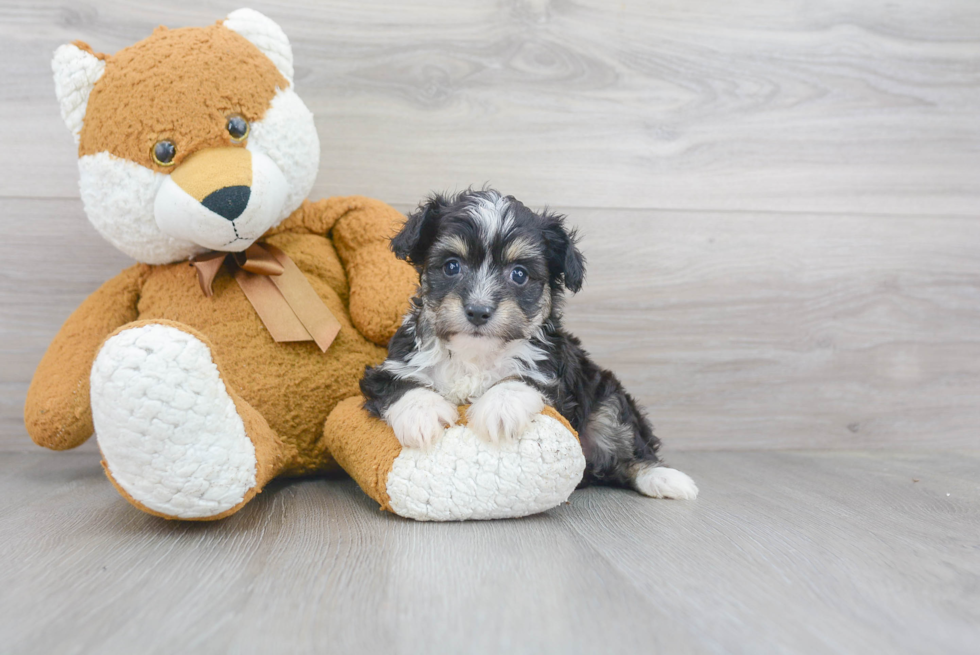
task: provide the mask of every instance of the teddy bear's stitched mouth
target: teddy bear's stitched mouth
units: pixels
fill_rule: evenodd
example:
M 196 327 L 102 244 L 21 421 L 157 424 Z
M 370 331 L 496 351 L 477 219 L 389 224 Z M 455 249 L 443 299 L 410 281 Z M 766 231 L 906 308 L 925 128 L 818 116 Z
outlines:
M 250 243 L 254 241 L 256 237 L 255 238 L 243 237 L 239 234 L 237 225 L 235 223 L 235 219 L 230 219 L 229 222 L 233 230 L 235 237 L 226 243 L 222 244 L 221 248 L 224 248 L 240 241 L 245 241 Z
M 223 248 L 236 243 L 240 241 L 244 241 L 250 243 L 254 242 L 257 237 L 253 238 L 249 237 L 243 237 L 237 234 L 237 229 L 236 232 L 236 237 L 221 246 Z

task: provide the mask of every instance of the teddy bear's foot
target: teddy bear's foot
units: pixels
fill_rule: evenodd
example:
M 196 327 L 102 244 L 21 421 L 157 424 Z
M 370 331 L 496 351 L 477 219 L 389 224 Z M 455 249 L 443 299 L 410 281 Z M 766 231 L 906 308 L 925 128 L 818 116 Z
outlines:
M 169 325 L 151 323 L 123 330 L 105 341 L 95 361 L 91 375 L 91 398 L 95 431 L 108 476 L 124 496 L 142 510 L 169 518 L 194 519 L 218 518 L 233 512 L 255 495 L 258 465 L 255 446 L 246 432 L 246 426 L 206 344 L 188 332 Z
M 496 444 L 487 442 L 466 425 L 457 425 L 447 429 L 439 441 L 428 449 L 404 448 L 394 461 L 387 479 L 387 491 L 392 510 L 403 517 L 429 521 L 511 518 L 537 514 L 565 502 L 582 478 L 585 462 L 579 442 L 566 426 L 552 415 L 538 414 L 532 417 L 527 428 L 516 438 Z
M 331 453 L 362 489 L 385 509 L 404 517 L 424 521 L 515 518 L 542 512 L 557 506 L 567 499 L 582 479 L 585 461 L 580 444 L 570 425 L 553 408 L 547 407 L 531 419 L 529 427 L 515 439 L 499 444 L 488 443 L 467 426 L 464 411 L 458 424 L 447 429 L 437 441 L 426 448 L 403 448 L 387 424 L 369 415 L 363 407 L 363 398 L 357 397 L 340 402 L 325 422 L 324 436 Z

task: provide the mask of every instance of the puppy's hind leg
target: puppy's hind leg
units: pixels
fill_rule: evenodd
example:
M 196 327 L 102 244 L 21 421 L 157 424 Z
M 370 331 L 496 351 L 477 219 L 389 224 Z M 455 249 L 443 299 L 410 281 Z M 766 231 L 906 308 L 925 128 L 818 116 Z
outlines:
M 639 463 L 636 467 L 632 481 L 634 488 L 642 494 L 654 498 L 693 500 L 697 498 L 698 488 L 692 479 L 684 473 L 675 469 L 664 467 L 658 463 L 650 464 Z
M 682 472 L 664 466 L 658 456 L 660 441 L 653 433 L 650 424 L 636 406 L 631 397 L 619 388 L 613 391 L 597 405 L 589 417 L 583 436 L 583 442 L 588 442 L 589 464 L 596 481 L 631 487 L 645 496 L 656 498 L 693 500 L 697 497 L 698 489 L 693 480 Z

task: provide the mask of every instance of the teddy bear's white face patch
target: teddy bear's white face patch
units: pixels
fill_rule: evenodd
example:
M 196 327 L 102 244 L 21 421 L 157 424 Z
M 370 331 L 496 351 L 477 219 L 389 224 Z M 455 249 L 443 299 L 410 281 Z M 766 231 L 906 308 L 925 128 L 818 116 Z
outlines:
M 117 249 L 143 263 L 160 264 L 183 260 L 205 249 L 191 242 L 177 239 L 160 232 L 154 217 L 154 204 L 157 192 L 167 176 L 105 152 L 80 157 L 79 162 L 79 180 L 80 194 L 89 220 L 99 233 Z
M 288 187 L 283 211 L 278 216 L 280 222 L 296 210 L 310 193 L 315 182 L 319 167 L 320 145 L 312 113 L 291 86 L 286 90 L 278 91 L 261 121 L 252 124 L 247 146 L 250 151 L 264 154 L 270 158 L 285 176 Z
M 245 205 L 233 220 L 221 215 L 221 198 L 206 205 L 182 189 L 168 176 L 105 152 L 80 157 L 79 162 L 81 195 L 88 217 L 100 234 L 121 251 L 141 262 L 151 264 L 173 263 L 209 249 L 236 252 L 242 251 L 298 208 L 313 187 L 319 164 L 319 143 L 312 114 L 291 87 L 277 92 L 262 120 L 251 125 L 246 148 L 251 155 L 251 177 Z M 235 210 L 227 210 L 223 212 L 230 216 Z

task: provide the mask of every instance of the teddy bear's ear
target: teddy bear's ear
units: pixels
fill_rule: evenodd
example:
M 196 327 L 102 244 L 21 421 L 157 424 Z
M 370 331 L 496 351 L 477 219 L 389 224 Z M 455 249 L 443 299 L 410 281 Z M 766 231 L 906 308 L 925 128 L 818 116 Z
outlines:
M 287 37 L 278 24 L 259 12 L 248 8 L 243 8 L 232 12 L 223 22 L 225 27 L 243 36 L 267 56 L 274 64 L 283 76 L 292 84 L 294 75 L 292 50 Z
M 60 106 L 62 118 L 73 135 L 76 145 L 78 144 L 89 97 L 94 86 L 104 71 L 105 62 L 94 54 L 88 46 L 80 42 L 76 44 L 65 44 L 56 49 L 52 62 L 56 93 Z

